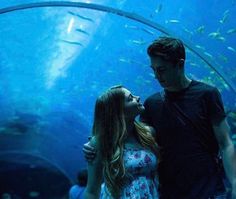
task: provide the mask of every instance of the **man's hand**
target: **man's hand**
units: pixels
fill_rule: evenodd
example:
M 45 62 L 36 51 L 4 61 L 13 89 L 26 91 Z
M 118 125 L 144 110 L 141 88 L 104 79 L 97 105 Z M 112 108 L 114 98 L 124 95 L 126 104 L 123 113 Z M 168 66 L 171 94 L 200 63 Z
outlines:
M 85 159 L 89 162 L 91 162 L 95 159 L 96 155 L 96 149 L 95 151 L 94 147 L 90 146 L 89 143 L 90 142 L 86 143 L 83 145 L 83 151 Z

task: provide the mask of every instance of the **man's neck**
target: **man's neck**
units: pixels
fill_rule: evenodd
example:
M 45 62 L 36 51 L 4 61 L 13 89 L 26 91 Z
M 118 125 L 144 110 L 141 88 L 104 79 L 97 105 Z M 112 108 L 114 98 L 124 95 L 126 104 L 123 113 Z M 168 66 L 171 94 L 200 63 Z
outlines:
M 186 88 L 189 86 L 192 80 L 185 76 L 183 76 L 179 81 L 178 83 L 177 81 L 174 87 L 171 87 L 166 89 L 167 91 L 171 91 L 176 92 Z

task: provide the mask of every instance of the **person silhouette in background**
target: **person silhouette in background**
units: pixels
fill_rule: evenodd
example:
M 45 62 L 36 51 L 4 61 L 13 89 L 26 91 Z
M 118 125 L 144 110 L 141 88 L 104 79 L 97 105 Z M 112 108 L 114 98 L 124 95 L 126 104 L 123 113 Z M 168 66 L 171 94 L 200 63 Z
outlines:
M 81 199 L 83 198 L 83 194 L 86 186 L 87 185 L 88 175 L 87 169 L 82 169 L 78 171 L 77 178 L 77 184 L 74 185 L 70 188 L 69 193 L 69 199 Z

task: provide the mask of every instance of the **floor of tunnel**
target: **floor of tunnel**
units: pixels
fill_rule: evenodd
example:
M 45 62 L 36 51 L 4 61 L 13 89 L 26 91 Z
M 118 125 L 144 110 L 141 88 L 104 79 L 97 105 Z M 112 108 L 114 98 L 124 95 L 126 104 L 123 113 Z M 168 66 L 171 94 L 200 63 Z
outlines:
M 19 199 L 63 199 L 67 198 L 69 189 L 71 185 L 69 179 L 60 172 L 56 170 L 50 170 L 47 168 L 39 167 L 25 164 L 15 164 L 7 165 L 8 163 L 0 161 L 1 166 L 0 173 L 0 195 L 1 197 L 4 193 L 8 193 L 12 198 Z

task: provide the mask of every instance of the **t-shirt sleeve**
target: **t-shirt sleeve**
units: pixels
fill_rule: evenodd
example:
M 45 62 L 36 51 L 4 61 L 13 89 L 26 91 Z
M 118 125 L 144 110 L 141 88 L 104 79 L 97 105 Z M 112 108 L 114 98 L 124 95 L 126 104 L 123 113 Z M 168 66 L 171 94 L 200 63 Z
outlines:
M 207 106 L 208 114 L 210 118 L 213 123 L 217 123 L 223 120 L 226 116 L 224 109 L 224 108 L 220 92 L 219 93 L 218 89 L 215 88 L 209 92 L 207 96 Z

